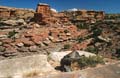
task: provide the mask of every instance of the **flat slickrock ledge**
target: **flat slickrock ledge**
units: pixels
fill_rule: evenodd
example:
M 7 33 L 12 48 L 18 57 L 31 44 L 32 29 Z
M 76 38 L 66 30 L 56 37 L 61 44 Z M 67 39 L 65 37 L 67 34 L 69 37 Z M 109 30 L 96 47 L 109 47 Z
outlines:
M 10 77 L 14 78 L 14 76 L 21 76 L 26 73 L 31 71 L 46 72 L 54 71 L 54 67 L 53 69 L 51 66 L 47 61 L 47 56 L 45 55 L 32 55 L 34 56 L 29 56 L 20 58 L 12 59 L 0 61 L 0 78 L 10 78 L 8 77 L 12 78 Z
M 50 75 L 50 74 L 42 76 L 36 77 L 31 77 L 34 78 L 120 78 L 120 62 L 119 62 L 115 64 L 108 65 L 101 67 L 91 69 L 87 69 L 79 71 L 74 72 L 70 72 L 64 73 L 66 72 L 63 73 L 55 74 L 51 75 L 53 74 Z

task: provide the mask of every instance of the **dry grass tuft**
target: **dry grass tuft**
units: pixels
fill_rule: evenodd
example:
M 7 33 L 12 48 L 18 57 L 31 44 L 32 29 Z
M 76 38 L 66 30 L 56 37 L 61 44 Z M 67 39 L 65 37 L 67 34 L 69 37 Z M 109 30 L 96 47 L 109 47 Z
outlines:
M 32 71 L 28 72 L 27 72 L 23 74 L 23 78 L 30 78 L 35 77 L 40 75 L 40 72 L 35 70 Z

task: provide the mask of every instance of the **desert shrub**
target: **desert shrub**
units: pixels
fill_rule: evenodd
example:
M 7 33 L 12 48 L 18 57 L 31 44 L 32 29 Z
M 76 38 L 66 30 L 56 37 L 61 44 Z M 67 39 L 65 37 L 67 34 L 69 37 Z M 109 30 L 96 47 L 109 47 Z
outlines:
M 87 47 L 85 51 L 87 51 L 93 53 L 98 54 L 98 48 L 96 47 Z
M 37 76 L 39 76 L 40 72 L 36 70 L 32 70 L 34 71 L 30 71 L 23 74 L 23 77 L 26 78 L 31 78 Z
M 14 39 L 12 40 L 15 41 L 15 35 L 18 33 L 14 30 L 8 33 L 8 38 Z
M 78 23 L 77 26 L 78 29 L 88 29 L 89 26 L 85 23 Z
M 78 43 L 82 43 L 80 42 L 84 41 L 84 39 L 80 37 L 77 38 Z
M 1 22 L 3 18 L 0 18 L 0 20 Z
M 68 49 L 72 46 L 69 44 L 65 44 L 64 47 L 64 49 Z
M 99 36 L 102 32 L 102 30 L 101 29 L 97 29 L 93 31 L 93 37 Z
M 88 35 L 84 37 L 79 37 L 75 40 L 79 42 L 77 43 L 81 43 L 83 41 L 91 38 L 91 35 Z
M 118 59 L 119 58 L 120 60 L 120 49 L 116 49 L 116 54 Z
M 49 32 L 49 36 L 52 36 L 52 32 Z
M 69 33 L 69 31 L 68 30 L 64 30 L 65 33 Z
M 93 67 L 94 67 L 98 64 L 104 64 L 103 58 L 100 56 L 92 56 L 88 57 L 88 62 L 87 60 L 88 66 Z
M 15 36 L 16 33 L 18 33 L 14 30 L 8 33 L 8 38 L 13 38 L 11 37 Z
M 98 64 L 104 64 L 104 61 L 102 57 L 97 55 L 98 56 L 88 56 L 90 57 L 81 56 L 81 57 L 78 61 L 79 64 L 81 68 L 88 67 L 94 67 Z
M 87 66 L 88 64 L 87 65 L 88 58 L 84 56 L 81 56 L 81 57 L 78 62 L 81 68 L 83 68 Z

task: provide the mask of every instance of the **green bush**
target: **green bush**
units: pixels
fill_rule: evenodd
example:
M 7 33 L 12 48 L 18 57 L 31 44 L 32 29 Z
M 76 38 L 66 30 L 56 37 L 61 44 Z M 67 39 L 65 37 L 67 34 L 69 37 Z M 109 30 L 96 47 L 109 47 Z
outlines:
M 81 57 L 78 62 L 81 68 L 83 68 L 89 65 L 87 63 L 88 59 L 88 58 L 84 56 L 81 56 Z
M 64 30 L 65 33 L 69 33 L 69 31 L 68 30 Z
M 93 37 L 99 36 L 102 32 L 102 30 L 101 29 L 97 29 L 93 31 Z
M 88 29 L 90 27 L 85 23 L 79 23 L 76 25 L 78 29 Z
M 98 64 L 104 64 L 104 61 L 102 57 L 97 55 L 98 56 L 88 56 L 90 57 L 81 56 L 81 57 L 78 61 L 79 64 L 81 68 L 88 67 L 94 67 Z
M 8 33 L 8 38 L 12 38 L 15 42 L 15 35 L 18 33 L 14 30 Z
M 80 37 L 77 39 L 78 43 L 82 43 L 80 42 L 84 41 L 84 39 Z
M 92 47 L 88 47 L 88 49 L 87 47 L 85 51 L 87 51 L 93 53 L 98 54 L 98 48 Z
M 64 47 L 64 49 L 68 49 L 72 46 L 69 44 L 65 44 Z
M 120 60 L 120 48 L 118 49 L 116 49 L 116 54 L 118 59 L 119 58 Z
M 98 64 L 104 64 L 103 58 L 100 56 L 90 56 L 89 58 L 88 56 L 88 61 L 87 61 L 89 66 L 92 67 L 94 67 Z
M 8 33 L 8 38 L 13 38 L 11 37 L 15 36 L 16 33 L 18 33 L 14 30 Z

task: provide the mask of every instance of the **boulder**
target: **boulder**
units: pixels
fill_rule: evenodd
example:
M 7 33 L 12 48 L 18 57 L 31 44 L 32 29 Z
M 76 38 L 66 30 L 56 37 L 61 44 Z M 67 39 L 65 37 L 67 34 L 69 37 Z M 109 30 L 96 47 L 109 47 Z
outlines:
M 0 39 L 4 39 L 8 37 L 7 35 L 0 35 Z
M 23 20 L 25 19 L 19 19 L 17 20 L 11 20 L 1 21 L 0 23 L 5 24 L 3 25 L 8 25 L 13 26 L 21 24 L 19 25 L 25 25 L 27 23 Z
M 30 39 L 36 44 L 38 44 L 38 42 L 42 41 L 42 37 L 40 36 L 35 35 Z
M 105 41 L 106 42 L 110 42 L 112 40 L 109 38 L 105 38 L 101 36 L 98 36 L 99 39 Z
M 20 34 L 15 34 L 15 36 L 13 36 L 17 39 L 20 38 Z
M 36 44 L 39 45 L 40 47 L 44 47 L 46 45 L 42 42 L 40 41 Z
M 67 36 L 71 36 L 71 33 L 66 33 Z
M 81 57 L 83 55 L 87 57 L 92 56 L 96 56 L 96 54 L 84 51 L 77 51 Z
M 5 47 L 1 46 L 0 47 L 0 52 L 4 52 L 5 51 Z
M 15 22 L 18 24 L 25 25 L 27 23 L 23 20 L 25 19 L 19 19 Z
M 40 25 L 36 23 L 32 25 L 35 26 L 37 28 L 41 27 L 40 26 Z
M 49 56 L 50 59 L 56 62 L 60 62 L 63 57 L 72 52 L 73 51 L 66 51 L 62 52 L 51 52 L 51 54 Z M 78 52 L 80 56 L 85 55 L 87 57 L 91 56 L 95 56 L 95 54 L 89 52 L 83 51 L 76 51 Z
M 56 62 L 60 62 L 62 58 L 71 52 L 72 51 L 67 51 L 63 52 L 51 52 L 51 54 L 49 56 L 50 59 Z
M 42 42 L 46 45 L 48 45 L 52 42 L 50 40 L 46 40 Z
M 23 44 L 26 46 L 31 46 L 35 44 L 31 41 L 27 40 L 22 42 L 24 43 Z
M 54 39 L 54 37 L 50 36 L 48 37 L 52 42 Z
M 30 56 L 18 58 L 5 60 L 0 61 L 0 77 L 5 78 L 9 78 L 7 77 L 12 78 L 16 78 L 20 77 L 18 78 L 24 78 L 21 76 L 25 75 L 36 72 L 38 73 L 49 72 L 55 71 L 53 67 L 47 62 L 47 56 L 45 55 L 32 55 L 34 56 Z
M 30 52 L 36 52 L 38 50 L 37 46 L 30 46 L 29 49 Z
M 8 44 L 12 43 L 13 40 L 9 38 L 2 40 L 2 42 Z
M 17 49 L 19 52 L 28 52 L 28 48 L 26 47 L 21 47 Z
M 3 24 L 12 26 L 17 25 L 16 20 L 9 20 L 5 21 L 1 21 L 2 24 L 3 22 Z
M 6 49 L 3 55 L 4 56 L 6 57 L 13 56 L 17 55 L 17 50 L 13 47 L 9 46 L 11 47 L 6 48 Z
M 15 44 L 19 47 L 21 47 L 25 45 L 22 43 L 17 43 L 19 44 Z

